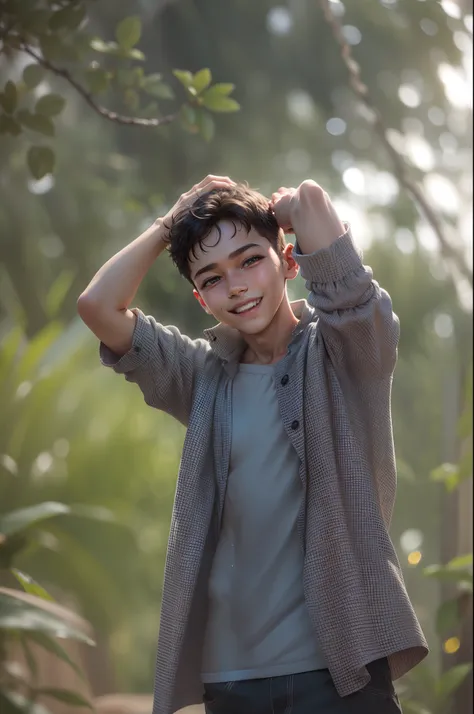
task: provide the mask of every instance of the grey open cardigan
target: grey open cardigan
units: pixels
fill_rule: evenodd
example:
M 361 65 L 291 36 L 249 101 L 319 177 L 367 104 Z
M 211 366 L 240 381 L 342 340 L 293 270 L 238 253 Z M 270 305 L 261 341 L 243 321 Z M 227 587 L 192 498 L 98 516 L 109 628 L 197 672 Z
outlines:
M 284 427 L 301 460 L 300 472 L 306 497 L 297 523 L 304 549 L 304 593 L 312 624 L 324 651 L 337 691 L 343 697 L 361 688 L 371 679 L 364 665 L 387 655 L 394 680 L 403 675 L 427 655 L 427 644 L 407 594 L 399 562 L 388 533 L 396 491 L 396 474 L 390 404 L 392 377 L 396 361 L 399 327 L 389 296 L 373 279 L 371 269 L 363 265 L 349 230 L 330 247 L 304 256 L 295 245 L 294 253 L 309 291 L 308 300 L 291 305 L 300 320 L 285 356 L 276 366 L 277 393 Z M 135 308 L 137 319 L 131 351 L 119 359 L 101 344 L 101 361 L 140 386 L 147 404 L 170 414 L 187 426 L 174 503 L 165 570 L 155 682 L 153 714 L 171 714 L 181 707 L 202 702 L 203 686 L 200 680 L 201 652 L 207 605 L 206 588 L 224 502 L 230 447 L 231 384 L 244 344 L 239 333 L 222 324 L 205 331 L 206 339 L 191 340 L 174 327 L 165 327 Z

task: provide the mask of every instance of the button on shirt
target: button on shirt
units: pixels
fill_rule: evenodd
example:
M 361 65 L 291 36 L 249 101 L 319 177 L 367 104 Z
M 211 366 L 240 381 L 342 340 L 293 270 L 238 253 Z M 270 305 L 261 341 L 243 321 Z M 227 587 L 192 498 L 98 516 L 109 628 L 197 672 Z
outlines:
M 303 593 L 303 545 L 297 530 L 297 521 L 304 494 L 299 473 L 300 460 L 285 431 L 279 410 L 273 365 L 240 364 L 233 381 L 232 406 L 231 454 L 220 535 L 209 582 L 209 614 L 206 631 L 203 659 L 203 682 L 214 682 L 277 676 L 325 668 L 326 664 L 309 617 Z

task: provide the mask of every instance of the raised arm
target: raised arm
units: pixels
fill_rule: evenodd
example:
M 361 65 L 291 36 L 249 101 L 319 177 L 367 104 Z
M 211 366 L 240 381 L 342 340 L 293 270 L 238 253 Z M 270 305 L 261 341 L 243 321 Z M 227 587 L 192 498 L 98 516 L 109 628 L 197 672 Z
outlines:
M 194 372 L 207 348 L 203 340 L 194 341 L 182 335 L 177 328 L 164 326 L 130 306 L 143 279 L 154 262 L 165 249 L 168 241 L 168 230 L 176 213 L 186 208 L 203 192 L 229 185 L 230 179 L 223 177 L 209 176 L 180 197 L 167 215 L 156 220 L 145 232 L 107 261 L 97 273 L 78 299 L 77 307 L 80 317 L 101 342 L 101 359 L 104 364 L 125 375 L 128 380 L 138 383 L 148 404 L 166 411 L 185 423 L 189 411 Z
M 338 369 L 342 369 L 351 380 L 391 376 L 396 363 L 399 328 L 398 318 L 393 314 L 390 296 L 375 282 L 370 268 L 363 265 L 361 253 L 354 243 L 349 228 L 341 222 L 326 192 L 314 181 L 305 181 L 296 189 L 281 189 L 272 196 L 272 203 L 278 222 L 286 232 L 294 232 L 296 237 L 294 256 L 300 266 L 302 275 L 310 292 L 308 300 L 318 313 L 320 330 L 330 358 Z

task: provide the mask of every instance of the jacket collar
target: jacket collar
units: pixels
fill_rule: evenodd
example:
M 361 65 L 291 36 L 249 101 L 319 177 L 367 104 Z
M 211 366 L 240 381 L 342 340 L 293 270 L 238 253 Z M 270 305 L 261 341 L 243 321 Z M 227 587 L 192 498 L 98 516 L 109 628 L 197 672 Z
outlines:
M 239 331 L 222 323 L 220 323 L 215 326 L 204 330 L 204 336 L 210 344 L 212 350 L 218 358 L 226 362 L 238 362 L 247 344 Z M 291 336 L 291 342 L 295 339 L 306 326 L 310 322 L 314 319 L 315 312 L 305 299 L 290 302 L 293 313 L 299 320 Z

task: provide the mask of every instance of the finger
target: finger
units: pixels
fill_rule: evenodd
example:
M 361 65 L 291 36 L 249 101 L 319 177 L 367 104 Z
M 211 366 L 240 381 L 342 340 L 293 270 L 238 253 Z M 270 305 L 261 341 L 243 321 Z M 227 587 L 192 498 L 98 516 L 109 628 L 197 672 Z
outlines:
M 214 180 L 209 183 L 205 185 L 198 185 L 194 187 L 189 191 L 187 195 L 191 198 L 195 200 L 201 196 L 217 188 L 229 188 L 230 183 L 222 180 Z
M 232 184 L 236 183 L 229 178 L 230 177 L 225 176 L 207 175 L 196 187 L 203 187 L 208 185 L 214 182 L 223 182 L 227 184 Z

